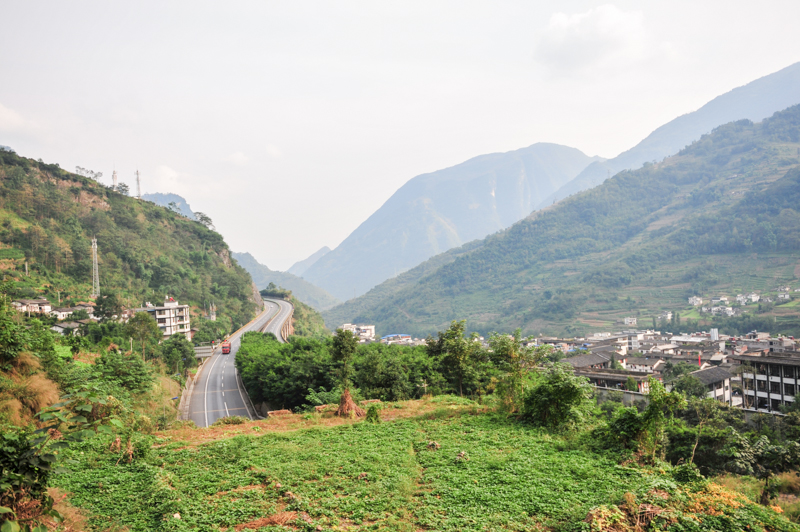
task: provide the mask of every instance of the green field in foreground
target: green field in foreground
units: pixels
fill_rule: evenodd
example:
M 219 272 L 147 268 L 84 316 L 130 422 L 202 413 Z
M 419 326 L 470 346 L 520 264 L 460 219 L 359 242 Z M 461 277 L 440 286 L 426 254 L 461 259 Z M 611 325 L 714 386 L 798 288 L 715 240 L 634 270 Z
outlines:
M 641 503 L 670 508 L 673 530 L 764 530 L 800 530 L 773 511 L 719 492 L 714 485 L 693 489 L 677 483 L 669 471 L 618 465 L 616 461 L 587 451 L 576 450 L 562 438 L 494 414 L 479 414 L 459 398 L 441 398 L 442 408 L 426 416 L 374 425 L 365 422 L 269 434 L 254 421 L 251 436 L 238 436 L 195 446 L 166 437 L 139 440 L 131 465 L 100 436 L 70 451 L 73 472 L 56 477 L 56 484 L 70 494 L 70 501 L 91 515 L 90 524 L 97 530 L 115 530 L 122 526 L 131 531 L 184 530 L 445 530 L 610 530 L 583 522 L 590 511 L 610 523 L 621 510 L 600 505 L 617 505 L 624 510 L 634 494 L 638 513 Z

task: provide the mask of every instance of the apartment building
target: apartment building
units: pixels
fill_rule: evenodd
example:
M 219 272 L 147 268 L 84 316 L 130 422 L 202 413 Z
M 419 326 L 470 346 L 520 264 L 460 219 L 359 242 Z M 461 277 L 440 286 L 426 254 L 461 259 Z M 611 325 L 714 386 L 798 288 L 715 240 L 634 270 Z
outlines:
M 177 333 L 183 333 L 189 341 L 191 338 L 190 314 L 188 305 L 181 305 L 171 297 L 166 297 L 163 306 L 155 306 L 147 302 L 144 307 L 135 309 L 135 312 L 147 312 L 155 319 L 165 338 Z
M 793 351 L 779 352 L 763 351 L 759 355 L 739 354 L 728 355 L 728 359 L 735 364 L 743 366 L 741 374 L 741 381 L 744 395 L 743 400 L 745 408 L 755 409 L 770 412 L 778 412 L 781 406 L 794 402 L 798 391 L 798 379 L 800 379 L 800 352 Z

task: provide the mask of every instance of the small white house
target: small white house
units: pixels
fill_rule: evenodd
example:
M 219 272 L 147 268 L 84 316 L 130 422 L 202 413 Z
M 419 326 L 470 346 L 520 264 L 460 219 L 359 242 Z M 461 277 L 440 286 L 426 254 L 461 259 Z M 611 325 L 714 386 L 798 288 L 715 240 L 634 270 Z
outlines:
M 777 295 L 778 300 L 786 301 L 787 300 L 791 300 L 791 295 L 788 293 L 781 293 Z
M 625 326 L 636 326 L 637 324 L 637 318 L 635 317 L 625 317 L 623 321 Z
M 751 303 L 756 303 L 760 300 L 760 296 L 758 294 L 752 293 L 748 295 L 747 298 Z
M 62 321 L 72 316 L 74 308 L 60 308 L 52 310 L 49 314 L 51 317 L 55 317 L 58 321 Z
M 688 298 L 688 300 L 689 304 L 693 306 L 697 306 L 701 305 L 703 301 L 702 298 L 696 296 L 692 296 Z

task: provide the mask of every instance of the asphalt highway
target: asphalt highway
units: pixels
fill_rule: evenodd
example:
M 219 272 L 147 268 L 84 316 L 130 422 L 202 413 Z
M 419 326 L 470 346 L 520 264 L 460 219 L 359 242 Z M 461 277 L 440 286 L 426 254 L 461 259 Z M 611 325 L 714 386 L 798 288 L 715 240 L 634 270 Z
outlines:
M 189 404 L 189 418 L 199 427 L 208 427 L 220 418 L 235 415 L 251 418 L 245 403 L 246 391 L 239 388 L 234 361 L 240 344 L 240 337 L 244 332 L 265 330 L 265 332 L 273 332 L 282 341 L 279 333 L 284 321 L 289 317 L 292 307 L 288 302 L 276 300 L 264 300 L 265 309 L 256 318 L 229 337 L 231 344 L 231 354 L 223 355 L 220 346 L 203 365 L 196 379 Z

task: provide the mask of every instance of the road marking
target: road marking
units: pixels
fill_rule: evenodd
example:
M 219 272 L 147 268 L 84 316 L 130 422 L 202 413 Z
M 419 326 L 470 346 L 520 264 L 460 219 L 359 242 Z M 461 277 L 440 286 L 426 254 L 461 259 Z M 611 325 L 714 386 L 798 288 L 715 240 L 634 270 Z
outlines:
M 204 394 L 204 400 L 205 420 L 205 426 L 207 427 L 209 426 L 208 419 L 207 399 L 208 395 L 208 383 L 211 377 L 211 373 L 213 372 L 213 368 L 219 358 L 217 357 L 214 361 L 209 369 L 209 374 L 206 381 L 205 385 Z
M 229 417 L 229 412 L 228 410 L 227 403 L 225 403 L 225 407 L 226 417 Z
M 249 409 L 247 409 L 247 403 L 244 398 L 243 395 L 241 388 L 239 385 L 239 381 L 237 378 L 237 388 L 239 391 L 240 396 L 245 407 L 248 413 L 248 418 L 252 419 L 251 415 L 250 414 Z M 237 371 L 235 367 L 234 370 L 234 374 L 237 375 Z

